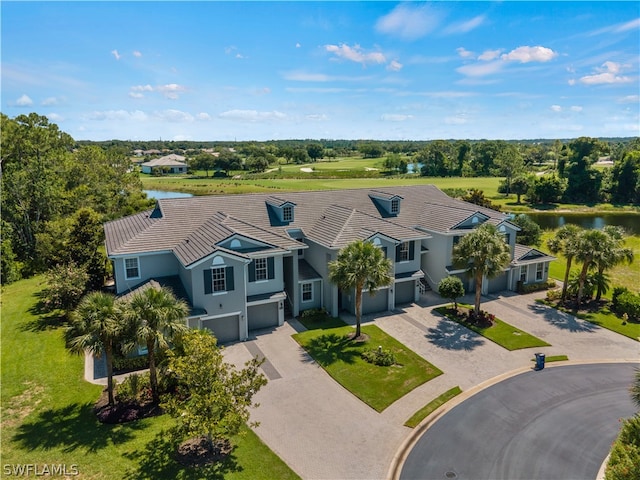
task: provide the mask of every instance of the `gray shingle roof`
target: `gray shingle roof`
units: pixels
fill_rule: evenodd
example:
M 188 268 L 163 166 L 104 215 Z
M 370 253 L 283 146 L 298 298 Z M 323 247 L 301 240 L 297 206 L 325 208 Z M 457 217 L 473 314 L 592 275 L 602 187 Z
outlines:
M 294 192 L 279 192 L 277 196 L 270 194 L 220 195 L 158 200 L 156 209 L 105 224 L 106 242 L 108 255 L 112 256 L 169 250 L 173 251 L 182 263 L 187 265 L 214 252 L 215 244 L 234 234 L 240 234 L 260 241 L 284 251 L 295 250 L 302 246 L 287 235 L 288 230 L 299 229 L 310 239 L 330 248 L 340 248 L 355 239 L 365 239 L 378 232 L 400 241 L 425 238 L 425 234 L 414 229 L 418 226 L 428 231 L 446 233 L 452 231 L 453 227 L 478 211 L 488 216 L 491 223 L 497 224 L 507 219 L 507 215 L 449 197 L 433 185 L 413 185 L 381 188 Z M 294 221 L 286 225 L 271 225 L 267 204 L 290 202 L 295 205 Z M 381 195 L 402 197 L 399 214 L 395 217 L 383 218 L 371 196 L 372 192 L 377 196 Z

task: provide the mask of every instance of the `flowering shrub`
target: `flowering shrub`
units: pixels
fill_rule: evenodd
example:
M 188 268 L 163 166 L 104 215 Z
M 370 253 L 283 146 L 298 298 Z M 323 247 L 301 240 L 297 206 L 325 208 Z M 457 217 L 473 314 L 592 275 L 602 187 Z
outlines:
M 377 349 L 367 349 L 362 352 L 361 357 L 366 361 L 373 364 L 380 366 L 390 366 L 396 364 L 396 359 L 394 354 L 389 350 L 385 350 L 380 347 Z

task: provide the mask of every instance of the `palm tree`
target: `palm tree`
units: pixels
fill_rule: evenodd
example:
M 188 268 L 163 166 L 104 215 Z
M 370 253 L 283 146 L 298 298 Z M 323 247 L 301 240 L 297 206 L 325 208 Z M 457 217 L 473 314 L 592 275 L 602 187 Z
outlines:
M 635 404 L 638 409 L 640 409 L 640 369 L 635 369 L 635 377 L 634 382 L 631 387 L 630 390 L 632 400 Z
M 393 280 L 390 274 L 392 266 L 391 261 L 385 257 L 383 250 L 370 242 L 356 240 L 340 250 L 336 260 L 329 263 L 329 278 L 331 282 L 336 284 L 343 290 L 355 289 L 356 330 L 354 339 L 361 336 L 361 310 L 363 289 L 368 289 L 370 294 L 374 295 L 377 288 L 391 284 Z
M 624 247 L 624 230 L 619 226 L 608 225 L 603 228 L 603 232 L 609 236 L 607 247 L 600 250 L 599 254 L 595 260 L 598 270 L 598 278 L 606 278 L 604 271 L 612 268 L 619 264 L 627 262 L 630 264 L 634 261 L 634 254 L 632 249 Z M 600 300 L 602 295 L 607 289 L 605 284 L 598 283 L 596 297 L 596 301 Z
M 101 292 L 92 292 L 84 296 L 77 308 L 72 312 L 70 325 L 65 330 L 66 347 L 73 353 L 82 354 L 87 350 L 95 356 L 105 355 L 107 370 L 107 388 L 109 405 L 114 405 L 113 384 L 113 356 L 114 348 L 119 341 L 123 331 L 122 312 L 114 295 Z
M 129 300 L 127 306 L 127 315 L 133 323 L 136 337 L 139 342 L 146 345 L 148 354 L 150 379 L 153 401 L 158 403 L 159 399 L 156 366 L 156 349 L 168 348 L 170 341 L 179 333 L 187 329 L 185 319 L 189 312 L 189 308 L 185 302 L 176 298 L 171 290 L 164 288 L 150 288 L 134 293 Z
M 510 263 L 511 257 L 509 245 L 505 243 L 504 235 L 492 224 L 484 223 L 472 232 L 462 237 L 453 250 L 453 262 L 457 265 L 466 266 L 467 274 L 475 280 L 475 292 L 474 315 L 478 316 L 480 312 L 480 305 L 483 277 L 492 278 L 498 275 Z
M 576 260 L 582 262 L 582 267 L 580 273 L 578 295 L 576 301 L 576 308 L 579 309 L 581 305 L 585 282 L 587 279 L 588 270 L 593 266 L 597 259 L 603 258 L 607 249 L 609 248 L 609 236 L 601 230 L 585 230 L 578 237 L 576 245 L 575 256 Z
M 551 252 L 555 254 L 562 253 L 566 259 L 566 264 L 561 297 L 561 302 L 565 301 L 572 262 L 576 252 L 576 243 L 582 229 L 576 225 L 570 224 L 566 224 L 559 229 L 556 233 L 555 236 L 547 241 L 547 245 Z

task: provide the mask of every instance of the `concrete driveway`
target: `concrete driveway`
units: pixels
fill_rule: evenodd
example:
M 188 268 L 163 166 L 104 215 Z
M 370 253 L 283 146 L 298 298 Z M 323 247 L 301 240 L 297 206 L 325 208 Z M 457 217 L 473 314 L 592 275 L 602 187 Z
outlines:
M 531 369 L 534 351 L 530 349 L 510 352 L 459 325 L 449 322 L 432 310 L 443 301 L 436 293 L 430 292 L 423 296 L 419 305 L 412 305 L 391 314 L 364 318 L 364 322 L 371 321 L 442 370 L 444 374 L 417 388 L 380 413 L 376 412 L 340 386 L 300 348 L 290 335 L 303 328 L 295 319 L 274 330 L 259 333 L 249 341 L 227 346 L 224 351 L 227 361 L 240 365 L 256 355 L 268 359 L 262 367 L 270 382 L 255 397 L 261 406 L 252 412 L 252 419 L 261 422 L 256 432 L 268 446 L 305 480 L 326 479 L 383 479 L 391 475 L 390 467 L 395 465 L 412 430 L 403 426 L 404 422 L 419 409 L 450 388 L 457 386 L 468 392 L 516 370 Z M 483 308 L 512 324 L 547 341 L 553 346 L 534 350 L 550 355 L 561 354 L 568 355 L 571 361 L 639 361 L 640 343 L 534 303 L 539 294 L 513 295 L 483 299 Z M 349 323 L 355 320 L 351 317 L 342 317 Z

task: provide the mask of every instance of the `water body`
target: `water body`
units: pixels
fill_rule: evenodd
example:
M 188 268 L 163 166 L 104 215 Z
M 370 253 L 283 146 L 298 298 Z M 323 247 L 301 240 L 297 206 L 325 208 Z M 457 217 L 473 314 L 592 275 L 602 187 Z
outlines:
M 573 224 L 588 229 L 600 229 L 607 225 L 613 225 L 622 227 L 626 230 L 628 234 L 640 235 L 640 215 L 636 214 L 622 213 L 600 214 L 581 214 L 559 213 L 527 213 L 528 216 L 537 223 L 543 229 L 555 229 L 567 224 Z
M 142 190 L 146 194 L 148 198 L 156 199 L 156 200 L 160 199 L 181 198 L 186 198 L 194 196 L 190 193 L 176 192 L 169 191 L 149 190 Z

